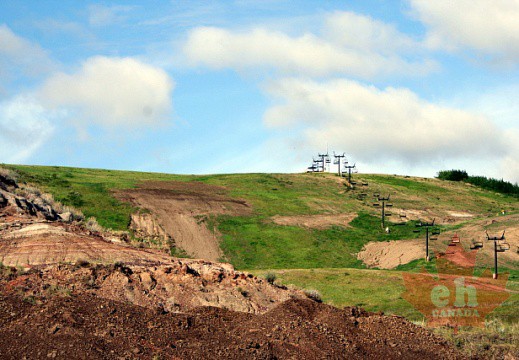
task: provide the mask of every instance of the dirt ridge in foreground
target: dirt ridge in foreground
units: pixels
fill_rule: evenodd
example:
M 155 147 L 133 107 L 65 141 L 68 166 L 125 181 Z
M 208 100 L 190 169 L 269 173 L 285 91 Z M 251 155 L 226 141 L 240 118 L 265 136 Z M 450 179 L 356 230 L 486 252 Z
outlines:
M 73 295 L 69 296 L 55 296 L 34 304 L 17 296 L 0 295 L 0 357 L 4 359 L 38 359 L 45 358 L 68 359 L 148 359 L 157 358 L 184 359 L 207 358 L 246 359 L 323 359 L 436 359 L 440 358 L 459 359 L 464 358 L 442 339 L 400 317 L 391 317 L 369 313 L 357 308 L 346 308 L 342 310 L 309 300 L 295 299 L 283 303 L 263 315 L 257 315 L 231 311 L 213 307 L 201 307 L 182 314 L 164 312 L 100 298 L 90 294 Z

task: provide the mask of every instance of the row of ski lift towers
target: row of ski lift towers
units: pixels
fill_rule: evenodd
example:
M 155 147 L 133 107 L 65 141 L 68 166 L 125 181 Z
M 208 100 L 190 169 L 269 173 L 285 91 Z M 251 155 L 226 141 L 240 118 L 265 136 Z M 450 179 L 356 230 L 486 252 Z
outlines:
M 418 234 L 425 228 L 425 238 L 426 252 L 425 257 L 426 261 L 430 261 L 429 246 L 429 241 L 437 240 L 441 232 L 440 228 L 435 223 L 435 219 L 431 222 L 425 222 L 421 221 L 416 224 L 417 229 L 413 231 Z M 487 241 L 494 241 L 494 269 L 493 278 L 497 280 L 498 274 L 498 253 L 506 251 L 510 249 L 510 245 L 506 242 L 505 235 L 505 230 L 501 236 L 491 236 L 486 232 Z M 339 154 L 333 153 L 334 160 L 332 164 L 337 165 L 337 174 L 342 177 L 345 176 L 344 172 L 348 172 L 348 183 L 351 185 L 355 184 L 351 180 L 351 173 L 357 173 L 356 164 L 349 165 L 345 157 L 345 153 Z M 381 227 L 389 234 L 389 229 L 386 225 L 385 220 L 387 216 L 393 215 L 385 210 L 387 207 L 391 207 L 394 205 L 390 203 L 390 195 L 384 197 L 379 194 L 373 194 L 376 200 L 373 206 L 381 209 Z M 312 165 L 308 167 L 307 172 L 325 172 L 330 169 L 331 161 L 331 157 L 328 153 L 318 153 L 317 161 L 314 157 Z M 473 239 L 470 245 L 470 250 L 476 250 L 483 247 L 483 241 L 477 241 Z M 455 246 L 461 242 L 460 238 L 456 233 L 450 240 L 448 246 Z M 395 225 L 406 225 L 406 221 L 401 221 Z M 406 218 L 406 214 L 399 214 L 401 219 Z M 361 199 L 368 194 L 362 193 Z
M 345 153 L 339 154 L 333 153 L 333 158 L 334 156 L 333 164 L 337 165 L 337 174 L 342 177 L 346 171 L 348 174 L 348 182 L 352 183 L 351 182 L 351 173 L 357 173 L 355 162 L 353 165 L 348 165 L 348 161 L 346 161 L 346 157 Z M 332 162 L 331 157 L 328 152 L 324 153 L 318 153 L 317 160 L 314 157 L 312 164 L 307 168 L 307 172 L 322 172 L 331 171 L 330 167 Z

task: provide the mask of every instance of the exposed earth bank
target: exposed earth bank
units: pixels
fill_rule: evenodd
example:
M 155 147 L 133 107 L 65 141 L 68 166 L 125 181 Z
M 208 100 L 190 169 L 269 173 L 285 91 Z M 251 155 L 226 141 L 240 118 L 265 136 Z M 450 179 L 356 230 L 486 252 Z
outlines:
M 249 205 L 244 201 L 228 197 L 226 188 L 195 182 L 183 182 L 177 181 L 171 182 L 149 181 L 140 184 L 136 189 L 117 190 L 115 196 L 136 206 L 147 210 L 157 217 L 159 227 L 170 237 L 176 247 L 183 250 L 190 256 L 196 258 L 202 258 L 213 261 L 218 261 L 222 255 L 219 245 L 219 235 L 216 229 L 208 227 L 208 219 L 212 216 L 223 214 L 236 215 L 242 215 L 249 214 L 251 210 Z M 158 230 L 157 235 L 162 236 L 162 230 Z M 140 226 L 136 226 L 137 231 Z M 144 233 L 149 231 L 144 229 Z

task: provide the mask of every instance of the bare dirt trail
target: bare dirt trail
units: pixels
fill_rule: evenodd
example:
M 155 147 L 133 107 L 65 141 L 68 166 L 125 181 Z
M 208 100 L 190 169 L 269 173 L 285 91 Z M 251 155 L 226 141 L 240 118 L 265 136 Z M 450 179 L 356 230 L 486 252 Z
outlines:
M 364 246 L 362 250 L 358 253 L 357 258 L 365 263 L 369 267 L 376 267 L 382 269 L 393 269 L 400 265 L 408 263 L 414 260 L 419 259 L 425 256 L 425 246 L 423 241 L 419 240 L 395 240 L 397 241 L 370 242 Z
M 219 245 L 219 235 L 215 229 L 208 229 L 206 221 L 207 217 L 220 214 L 239 215 L 249 214 L 251 210 L 250 206 L 244 201 L 230 198 L 226 195 L 227 191 L 225 188 L 196 182 L 156 182 L 143 182 L 135 189 L 119 190 L 114 193 L 118 198 L 150 211 L 158 218 L 160 224 L 175 243 L 177 247 L 183 249 L 189 256 L 218 262 L 222 255 Z
M 510 249 L 504 252 L 499 253 L 498 257 L 500 262 L 506 262 L 510 265 L 515 266 L 519 263 L 519 214 L 514 214 L 510 215 L 501 215 L 471 223 L 454 232 L 447 232 L 442 236 L 448 239 L 456 233 L 460 236 L 462 245 L 467 251 L 472 240 L 483 242 L 483 247 L 478 252 L 478 261 L 485 261 L 488 265 L 492 265 L 493 253 L 494 253 L 493 242 L 486 239 L 485 228 L 489 227 L 488 234 L 491 236 L 500 236 L 504 230 L 506 241 L 510 246 Z
M 272 217 L 272 221 L 278 225 L 291 226 L 297 226 L 314 229 L 324 229 L 333 226 L 341 226 L 346 227 L 350 225 L 348 224 L 357 217 L 357 213 L 350 213 L 348 214 L 326 214 L 310 215 L 288 216 L 276 216 Z
M 488 230 L 490 236 L 500 235 L 505 230 L 506 241 L 510 246 L 510 250 L 499 253 L 499 263 L 514 267 L 519 263 L 519 215 L 498 216 L 493 218 L 481 220 L 466 225 L 460 229 L 439 234 L 438 241 L 430 242 L 430 250 L 436 253 L 438 257 L 447 259 L 453 263 L 463 266 L 474 266 L 476 259 L 476 252 L 468 251 L 472 240 L 483 242 L 483 247 L 477 251 L 477 261 L 492 266 L 493 256 L 493 243 L 486 240 L 485 227 L 492 224 L 492 230 Z M 425 242 L 423 238 L 414 240 L 402 240 L 386 242 L 371 242 L 365 245 L 363 249 L 357 255 L 358 259 L 363 261 L 369 267 L 378 267 L 384 269 L 392 269 L 398 266 L 425 256 Z M 461 247 L 450 247 L 446 245 L 455 233 L 461 237 Z M 451 216 L 457 216 L 461 218 L 467 218 L 471 216 L 464 213 L 456 213 L 452 212 Z

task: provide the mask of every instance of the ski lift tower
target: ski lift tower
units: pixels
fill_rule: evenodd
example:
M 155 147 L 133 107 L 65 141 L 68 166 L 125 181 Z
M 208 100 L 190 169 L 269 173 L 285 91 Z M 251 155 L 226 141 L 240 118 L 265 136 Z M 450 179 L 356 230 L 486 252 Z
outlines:
M 345 157 L 345 153 L 344 153 L 341 155 L 335 154 L 335 151 L 333 157 L 335 158 L 334 163 L 338 165 L 338 174 L 340 178 L 342 176 L 341 169 L 341 159 Z M 347 162 L 344 163 L 347 164 Z
M 322 159 L 316 159 L 318 160 L 313 159 L 313 164 L 314 164 L 316 168 L 316 172 L 320 172 L 324 171 L 324 161 L 323 163 Z
M 487 240 L 490 241 L 494 241 L 494 270 L 493 279 L 497 279 L 498 277 L 498 258 L 497 253 L 500 252 L 504 252 L 510 249 L 510 245 L 506 242 L 505 237 L 505 232 L 504 230 L 502 234 L 499 238 L 498 236 L 490 237 L 486 231 Z
M 344 165 L 344 169 L 348 171 L 348 181 L 351 185 L 351 176 L 352 170 L 356 168 L 356 164 L 355 163 L 352 165 L 346 165 L 347 163 Z
M 394 205 L 386 202 L 390 201 L 390 194 L 386 197 L 382 197 L 378 194 L 375 194 L 378 202 L 373 204 L 374 207 L 380 207 L 381 209 L 381 223 L 382 229 L 385 229 L 385 218 L 386 216 L 390 216 L 393 214 L 389 213 L 386 213 L 385 208 L 387 207 L 391 207 Z
M 322 158 L 318 161 L 322 163 L 322 172 L 325 172 L 326 170 L 326 164 L 330 164 L 330 158 L 328 152 L 325 154 L 318 153 L 318 157 Z
M 430 261 L 429 250 L 429 240 L 434 241 L 432 240 L 437 240 L 437 236 L 440 234 L 440 229 L 437 228 L 431 229 L 431 233 L 429 232 L 429 228 L 433 228 L 435 225 L 435 219 L 430 223 L 424 222 L 420 222 L 416 224 L 416 227 L 424 227 L 426 230 L 426 261 Z M 416 229 L 418 230 L 414 230 L 414 232 L 420 233 L 420 229 Z M 431 236 L 428 235 L 431 234 Z

